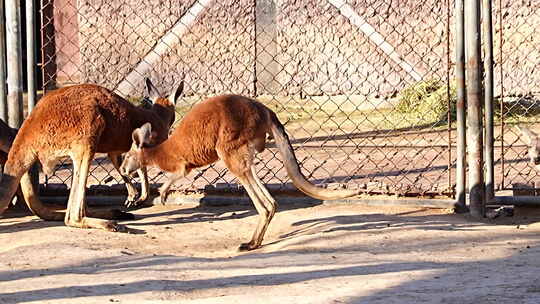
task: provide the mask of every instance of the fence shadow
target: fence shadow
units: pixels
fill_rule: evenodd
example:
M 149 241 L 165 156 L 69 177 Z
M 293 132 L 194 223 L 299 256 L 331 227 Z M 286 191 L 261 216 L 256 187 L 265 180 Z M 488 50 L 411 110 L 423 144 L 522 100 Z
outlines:
M 537 285 L 530 275 L 536 271 L 531 269 L 526 278 L 523 274 L 523 252 L 501 258 L 484 258 L 478 261 L 440 261 L 423 258 L 399 261 L 376 258 L 371 261 L 365 259 L 367 252 L 373 255 L 409 253 L 421 250 L 429 251 L 447 244 L 462 246 L 468 239 L 464 236 L 457 235 L 451 239 L 442 238 L 420 239 L 413 243 L 404 243 L 396 239 L 393 246 L 382 248 L 366 243 L 343 246 L 328 239 L 330 245 L 318 251 L 311 248 L 309 243 L 294 242 L 296 249 L 284 248 L 278 251 L 257 252 L 222 258 L 203 258 L 167 255 L 126 255 L 89 259 L 74 264 L 21 271 L 0 271 L 0 284 L 32 279 L 46 278 L 50 281 L 65 275 L 79 275 L 80 279 L 59 287 L 27 286 L 16 291 L 3 288 L 0 292 L 0 303 L 22 303 L 34 301 L 49 301 L 107 296 L 111 298 L 133 295 L 149 292 L 155 297 L 160 297 L 163 292 L 210 294 L 215 290 L 222 294 L 240 287 L 286 287 L 292 284 L 313 282 L 318 280 L 342 278 L 349 280 L 369 279 L 369 276 L 402 276 L 407 273 L 412 274 L 399 284 L 392 284 L 388 287 L 375 290 L 372 294 L 349 298 L 346 303 L 385 303 L 390 299 L 424 290 L 418 297 L 422 299 L 457 296 L 447 286 L 478 287 L 477 296 L 483 296 L 509 292 L 508 288 L 514 288 L 528 296 L 539 296 L 525 291 Z M 363 231 L 387 229 L 453 230 L 462 231 L 481 229 L 479 224 L 466 219 L 458 222 L 450 220 L 450 215 L 431 216 L 370 214 L 365 215 L 334 216 L 297 221 L 294 226 L 312 227 L 328 223 L 335 224 L 334 229 L 318 236 L 329 234 L 337 236 L 336 232 L 351 236 Z M 529 251 L 532 256 L 539 250 L 539 236 L 530 234 L 519 236 L 529 240 Z M 210 272 L 220 268 L 220 276 L 197 279 L 196 272 Z M 502 241 L 512 237 L 508 235 L 496 235 L 487 242 Z M 248 269 L 260 269 L 263 264 L 268 271 L 249 274 Z M 350 258 L 345 261 L 330 257 L 345 253 Z M 300 232 L 293 232 L 280 238 L 293 238 Z M 172 273 L 183 273 L 182 278 L 173 278 Z M 504 291 L 496 287 L 505 282 Z M 467 301 L 449 301 L 453 303 L 471 303 Z M 157 213 L 153 216 L 168 215 L 165 213 Z M 69 248 L 58 247 L 62 252 Z M 416 275 L 425 272 L 432 275 Z M 520 275 L 509 275 L 520 271 Z M 474 241 L 479 245 L 483 241 Z

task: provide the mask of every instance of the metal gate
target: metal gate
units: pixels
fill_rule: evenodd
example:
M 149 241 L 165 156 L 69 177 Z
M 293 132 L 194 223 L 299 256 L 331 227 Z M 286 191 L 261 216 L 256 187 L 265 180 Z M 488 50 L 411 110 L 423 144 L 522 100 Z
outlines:
M 530 190 L 538 179 L 538 174 L 534 167 L 528 159 L 526 148 L 526 144 L 515 125 L 529 126 L 534 131 L 540 131 L 539 121 L 540 107 L 540 71 L 539 67 L 540 49 L 540 4 L 536 1 L 514 1 L 498 0 L 494 12 L 497 19 L 494 41 L 495 47 L 494 51 L 496 60 L 495 75 L 496 137 L 495 145 L 497 156 L 495 167 L 497 190 Z
M 412 196 L 452 195 L 454 190 L 455 134 L 451 124 L 455 119 L 455 88 L 450 48 L 453 26 L 453 1 L 402 1 L 398 4 L 391 0 L 351 1 L 326 0 L 286 1 L 253 0 L 231 1 L 141 1 L 119 0 L 108 1 L 42 0 L 41 5 L 41 67 L 44 91 L 81 82 L 98 83 L 135 102 L 143 95 L 142 77 L 148 76 L 163 90 L 168 90 L 180 79 L 186 79 L 186 95 L 177 108 L 179 119 L 196 103 L 209 96 L 227 93 L 242 94 L 256 98 L 277 112 L 292 138 L 296 153 L 306 176 L 317 184 L 339 187 L 364 188 L 367 193 Z M 238 187 L 234 177 L 220 163 L 196 172 L 176 185 L 181 189 L 190 190 L 213 186 L 227 191 Z M 259 156 L 259 176 L 274 189 L 287 189 L 289 181 L 274 148 Z M 105 157 L 97 156 L 88 184 L 98 192 L 121 188 L 121 180 Z M 46 190 L 70 185 L 71 168 L 67 160 L 53 175 L 41 178 Z M 153 183 L 161 183 L 163 178 L 156 169 L 152 174 Z

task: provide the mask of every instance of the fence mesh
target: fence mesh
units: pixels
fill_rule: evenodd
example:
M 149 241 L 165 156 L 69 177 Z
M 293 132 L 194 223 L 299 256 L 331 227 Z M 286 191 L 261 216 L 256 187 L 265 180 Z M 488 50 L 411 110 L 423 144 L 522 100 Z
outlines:
M 453 186 L 454 146 L 451 109 L 455 98 L 450 42 L 453 38 L 453 1 L 412 1 L 370 0 L 366 1 L 324 0 L 280 1 L 259 0 L 223 1 L 199 0 L 193 1 L 73 0 L 42 0 L 42 69 L 44 91 L 67 85 L 86 82 L 100 84 L 131 100 L 138 100 L 143 95 L 143 77 L 149 77 L 164 92 L 173 88 L 181 79 L 185 80 L 185 95 L 177 106 L 178 120 L 196 103 L 210 96 L 227 93 L 240 94 L 256 98 L 275 111 L 290 135 L 303 171 L 316 184 L 354 188 L 363 187 L 374 193 L 408 195 L 451 194 Z M 181 189 L 201 189 L 208 185 L 231 190 L 238 183 L 220 162 L 197 171 L 176 185 Z M 257 166 L 261 178 L 273 188 L 287 188 L 289 181 L 276 150 L 271 148 L 259 155 Z M 97 155 L 87 183 L 97 189 L 122 183 L 106 156 Z M 53 175 L 42 177 L 46 186 L 70 185 L 71 164 L 67 159 Z M 152 183 L 162 183 L 165 177 L 156 169 L 151 169 Z
M 496 159 L 496 186 L 499 190 L 528 188 L 535 183 L 538 173 L 528 159 L 526 143 L 515 125 L 527 126 L 537 133 L 539 129 L 540 99 L 540 71 L 538 67 L 538 58 L 540 58 L 540 36 L 538 31 L 540 23 L 540 3 L 533 1 L 519 1 L 497 0 L 494 5 L 495 34 L 494 43 L 495 64 L 496 125 L 497 123 L 495 148 L 498 155 Z

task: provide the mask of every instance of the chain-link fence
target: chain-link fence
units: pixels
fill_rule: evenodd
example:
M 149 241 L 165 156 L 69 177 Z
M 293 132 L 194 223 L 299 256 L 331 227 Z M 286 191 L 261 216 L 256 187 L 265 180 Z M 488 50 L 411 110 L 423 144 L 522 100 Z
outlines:
M 526 143 L 515 126 L 519 124 L 530 127 L 534 132 L 540 130 L 540 76 L 540 3 L 536 1 L 520 1 L 498 0 L 494 2 L 495 37 L 494 35 L 495 72 L 496 140 L 495 144 L 496 152 L 496 190 L 502 190 L 527 188 L 535 184 L 538 179 L 538 173 L 529 160 L 527 154 Z
M 184 78 L 186 86 L 184 99 L 177 105 L 178 120 L 196 103 L 209 96 L 227 93 L 241 94 L 257 98 L 276 112 L 290 135 L 303 171 L 314 183 L 366 188 L 371 193 L 410 195 L 451 195 L 454 183 L 453 168 L 455 161 L 452 105 L 455 97 L 451 44 L 454 26 L 453 1 L 329 0 L 278 1 L 262 0 L 221 1 L 199 0 L 195 1 L 69 0 L 43 0 L 41 9 L 43 86 L 45 91 L 70 84 L 88 82 L 100 84 L 131 100 L 139 99 L 143 93 L 143 77 L 150 77 L 164 93 Z M 200 189 L 209 186 L 231 190 L 238 183 L 222 164 L 201 169 L 177 184 L 179 189 Z M 270 148 L 258 157 L 259 176 L 274 189 L 287 188 L 288 179 L 275 149 Z M 121 187 L 121 180 L 106 157 L 97 155 L 88 183 L 96 189 Z M 71 167 L 68 162 L 59 166 L 55 174 L 41 178 L 48 188 L 70 184 Z M 163 176 L 156 170 L 151 170 L 153 183 L 163 183 Z

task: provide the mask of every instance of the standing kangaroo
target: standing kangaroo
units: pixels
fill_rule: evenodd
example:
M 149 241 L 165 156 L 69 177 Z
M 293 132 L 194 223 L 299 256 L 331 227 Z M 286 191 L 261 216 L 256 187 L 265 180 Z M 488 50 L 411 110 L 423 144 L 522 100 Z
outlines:
M 157 166 L 162 170 L 172 173 L 168 181 L 160 188 L 160 196 L 164 198 L 172 183 L 182 177 L 186 176 L 192 169 L 214 163 L 219 159 L 223 160 L 228 169 L 238 178 L 256 207 L 260 217 L 258 225 L 250 242 L 241 245 L 239 250 L 252 250 L 260 247 L 266 230 L 276 210 L 277 204 L 256 174 L 254 159 L 257 152 L 262 152 L 265 148 L 267 133 L 275 139 L 276 145 L 283 158 L 286 170 L 296 187 L 311 197 L 327 200 L 343 198 L 357 195 L 360 191 L 346 190 L 331 190 L 320 188 L 309 182 L 301 172 L 290 142 L 283 125 L 279 121 L 275 113 L 259 102 L 242 96 L 226 95 L 211 98 L 196 105 L 182 120 L 168 139 L 159 145 L 148 147 L 152 136 L 152 126 L 147 123 L 133 132 L 133 146 L 126 155 L 121 166 L 121 172 L 127 175 L 144 166 Z
M 20 180 L 23 194 L 30 209 L 41 218 L 49 220 L 59 220 L 63 218 L 66 225 L 83 228 L 99 228 L 112 231 L 116 231 L 121 228 L 116 222 L 92 217 L 115 218 L 128 218 L 133 216 L 122 212 L 101 213 L 85 208 L 85 190 L 90 165 L 95 153 L 107 153 L 115 167 L 119 169 L 121 153 L 128 151 L 131 145 L 131 133 L 137 128 L 148 122 L 156 130 L 153 139 L 156 144 L 165 140 L 175 117 L 174 104 L 183 90 L 183 82 L 168 98 L 162 98 L 148 78 L 145 82 L 151 99 L 154 103 L 150 109 L 135 106 L 108 89 L 95 85 L 87 84 L 77 85 L 59 89 L 44 96 L 34 110 L 24 122 L 15 139 L 8 156 L 3 177 L 0 183 L 0 214 L 5 210 Z M 66 212 L 59 212 L 43 205 L 32 186 L 28 171 L 34 162 L 40 161 L 45 172 L 51 173 L 58 159 L 68 156 L 73 160 L 73 172 L 72 183 Z M 127 177 L 123 176 L 129 191 L 132 186 Z M 145 170 L 141 167 L 144 180 L 143 185 L 147 183 Z

